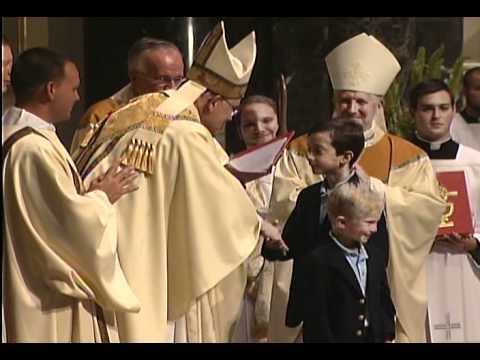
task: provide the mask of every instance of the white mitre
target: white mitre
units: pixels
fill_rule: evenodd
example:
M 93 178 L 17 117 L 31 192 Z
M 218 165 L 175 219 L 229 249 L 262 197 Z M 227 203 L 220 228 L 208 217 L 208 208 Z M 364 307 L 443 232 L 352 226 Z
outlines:
M 253 31 L 229 51 L 225 36 L 224 24 L 222 20 L 207 36 L 196 55 L 191 68 L 187 75 L 188 79 L 196 82 L 204 86 L 213 92 L 221 95 L 229 99 L 241 99 L 245 93 L 253 70 L 256 57 L 256 49 L 255 34 Z
M 375 37 L 362 33 L 344 42 L 331 51 L 326 58 L 327 67 L 332 84 L 334 90 L 342 90 L 359 91 L 380 96 L 385 95 L 392 82 L 401 69 L 400 65 L 392 53 L 380 42 Z
M 174 95 L 160 106 L 159 111 L 173 114 L 190 105 L 207 89 L 228 99 L 240 99 L 245 95 L 254 66 L 256 57 L 256 47 L 255 32 L 252 32 L 231 49 L 228 48 L 225 36 L 224 24 L 222 20 L 206 37 L 195 56 L 191 67 L 187 74 L 188 81 L 180 87 Z

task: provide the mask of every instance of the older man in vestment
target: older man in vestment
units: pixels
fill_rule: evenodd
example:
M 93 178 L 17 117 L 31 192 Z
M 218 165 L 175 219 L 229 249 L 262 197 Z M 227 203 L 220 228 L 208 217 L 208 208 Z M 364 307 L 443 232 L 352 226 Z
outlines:
M 424 325 L 426 314 L 426 290 L 425 261 L 433 242 L 445 205 L 440 196 L 435 174 L 427 155 L 422 150 L 405 140 L 387 133 L 379 125 L 383 117 L 382 98 L 400 69 L 400 65 L 390 51 L 374 37 L 363 33 L 344 42 L 334 49 L 325 59 L 334 91 L 335 110 L 337 114 L 353 116 L 362 121 L 365 133 L 366 149 L 358 162 L 368 174 L 382 181 L 386 199 L 386 219 L 389 236 L 389 246 L 387 250 L 388 266 L 387 272 L 392 298 L 396 311 L 396 342 L 425 342 Z
M 107 116 L 125 105 L 135 97 L 149 93 L 167 90 L 174 88 L 184 79 L 184 64 L 182 54 L 175 44 L 167 41 L 147 37 L 143 37 L 135 42 L 129 50 L 128 57 L 128 75 L 131 82 L 125 86 L 113 95 L 94 104 L 90 107 L 80 121 L 79 127 L 75 133 L 71 146 L 71 153 L 74 160 L 78 152 L 85 147 L 102 120 Z
M 77 159 L 77 164 L 86 182 L 117 159 L 134 166 L 142 175 L 138 184 L 141 189 L 116 208 L 119 215 L 119 251 L 120 261 L 129 282 L 143 306 L 139 314 L 117 314 L 120 339 L 127 342 L 225 342 L 230 340 L 235 323 L 238 319 L 246 281 L 245 261 L 257 245 L 260 231 L 269 237 L 281 238 L 274 227 L 261 220 L 241 184 L 225 167 L 229 158 L 213 136 L 230 119 L 246 90 L 256 57 L 255 36 L 253 32 L 231 49 L 227 48 L 223 21 L 208 34 L 197 54 L 187 76 L 189 80 L 174 91 L 149 94 L 139 97 L 113 114 L 101 124 L 91 141 Z
M 344 115 L 357 118 L 362 122 L 365 131 L 366 149 L 358 162 L 368 174 L 381 180 L 383 185 L 377 190 L 385 192 L 386 200 L 386 218 L 389 235 L 389 246 L 385 255 L 388 260 L 388 276 L 392 297 L 396 310 L 396 342 L 425 342 L 424 324 L 426 313 L 426 296 L 425 261 L 434 239 L 445 205 L 440 196 L 435 175 L 428 157 L 423 151 L 409 142 L 385 132 L 381 99 L 400 69 L 400 65 L 388 49 L 372 36 L 360 34 L 342 43 L 325 58 L 334 91 L 335 112 L 339 115 Z

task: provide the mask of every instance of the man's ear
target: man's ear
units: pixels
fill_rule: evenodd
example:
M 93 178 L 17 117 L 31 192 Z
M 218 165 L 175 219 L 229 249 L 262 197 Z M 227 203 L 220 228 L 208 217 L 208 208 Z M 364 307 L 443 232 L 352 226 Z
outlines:
M 207 113 L 209 114 L 213 112 L 216 106 L 216 103 L 214 98 L 213 97 L 209 99 L 208 100 L 205 107 Z
M 336 229 L 344 231 L 343 230 L 345 229 L 346 225 L 346 218 L 344 216 L 340 215 L 335 217 L 335 223 Z
M 207 105 L 207 109 L 209 113 L 213 112 L 218 105 L 219 105 L 222 100 L 222 97 L 219 95 L 215 95 L 209 99 Z
M 343 166 L 350 163 L 353 157 L 353 152 L 349 150 L 346 150 L 342 155 L 341 161 L 341 165 Z
M 56 85 L 54 81 L 49 81 L 45 86 L 45 93 L 49 101 L 51 101 L 55 98 L 56 90 Z

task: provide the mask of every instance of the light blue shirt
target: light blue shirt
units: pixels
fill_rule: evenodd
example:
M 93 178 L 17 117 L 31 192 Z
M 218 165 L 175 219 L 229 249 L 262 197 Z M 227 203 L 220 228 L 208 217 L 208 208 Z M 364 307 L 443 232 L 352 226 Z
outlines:
M 362 243 L 359 248 L 355 249 L 350 249 L 346 247 L 338 241 L 331 231 L 329 234 L 333 240 L 340 248 L 343 252 L 346 259 L 354 272 L 363 294 L 365 297 L 367 274 L 367 263 L 368 255 Z
M 352 169 L 349 175 L 342 181 L 341 181 L 332 188 L 328 188 L 326 180 L 322 181 L 320 184 L 320 196 L 321 198 L 320 203 L 320 207 L 319 224 L 322 225 L 324 221 L 327 216 L 327 202 L 329 194 L 335 189 L 342 185 L 346 183 L 354 176 L 356 172 L 355 168 L 353 169 Z

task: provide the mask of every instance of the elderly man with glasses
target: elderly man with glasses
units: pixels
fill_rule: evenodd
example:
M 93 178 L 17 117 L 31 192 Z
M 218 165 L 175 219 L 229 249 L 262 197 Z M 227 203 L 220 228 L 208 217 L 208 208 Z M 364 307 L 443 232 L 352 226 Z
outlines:
M 80 121 L 79 127 L 75 133 L 71 147 L 71 153 L 74 158 L 82 149 L 86 147 L 97 128 L 102 120 L 111 113 L 117 110 L 128 103 L 131 99 L 144 94 L 174 89 L 184 80 L 184 63 L 182 54 L 176 45 L 170 42 L 153 38 L 143 37 L 134 43 L 130 49 L 128 55 L 128 75 L 131 82 L 109 98 L 100 101 L 91 106 Z

